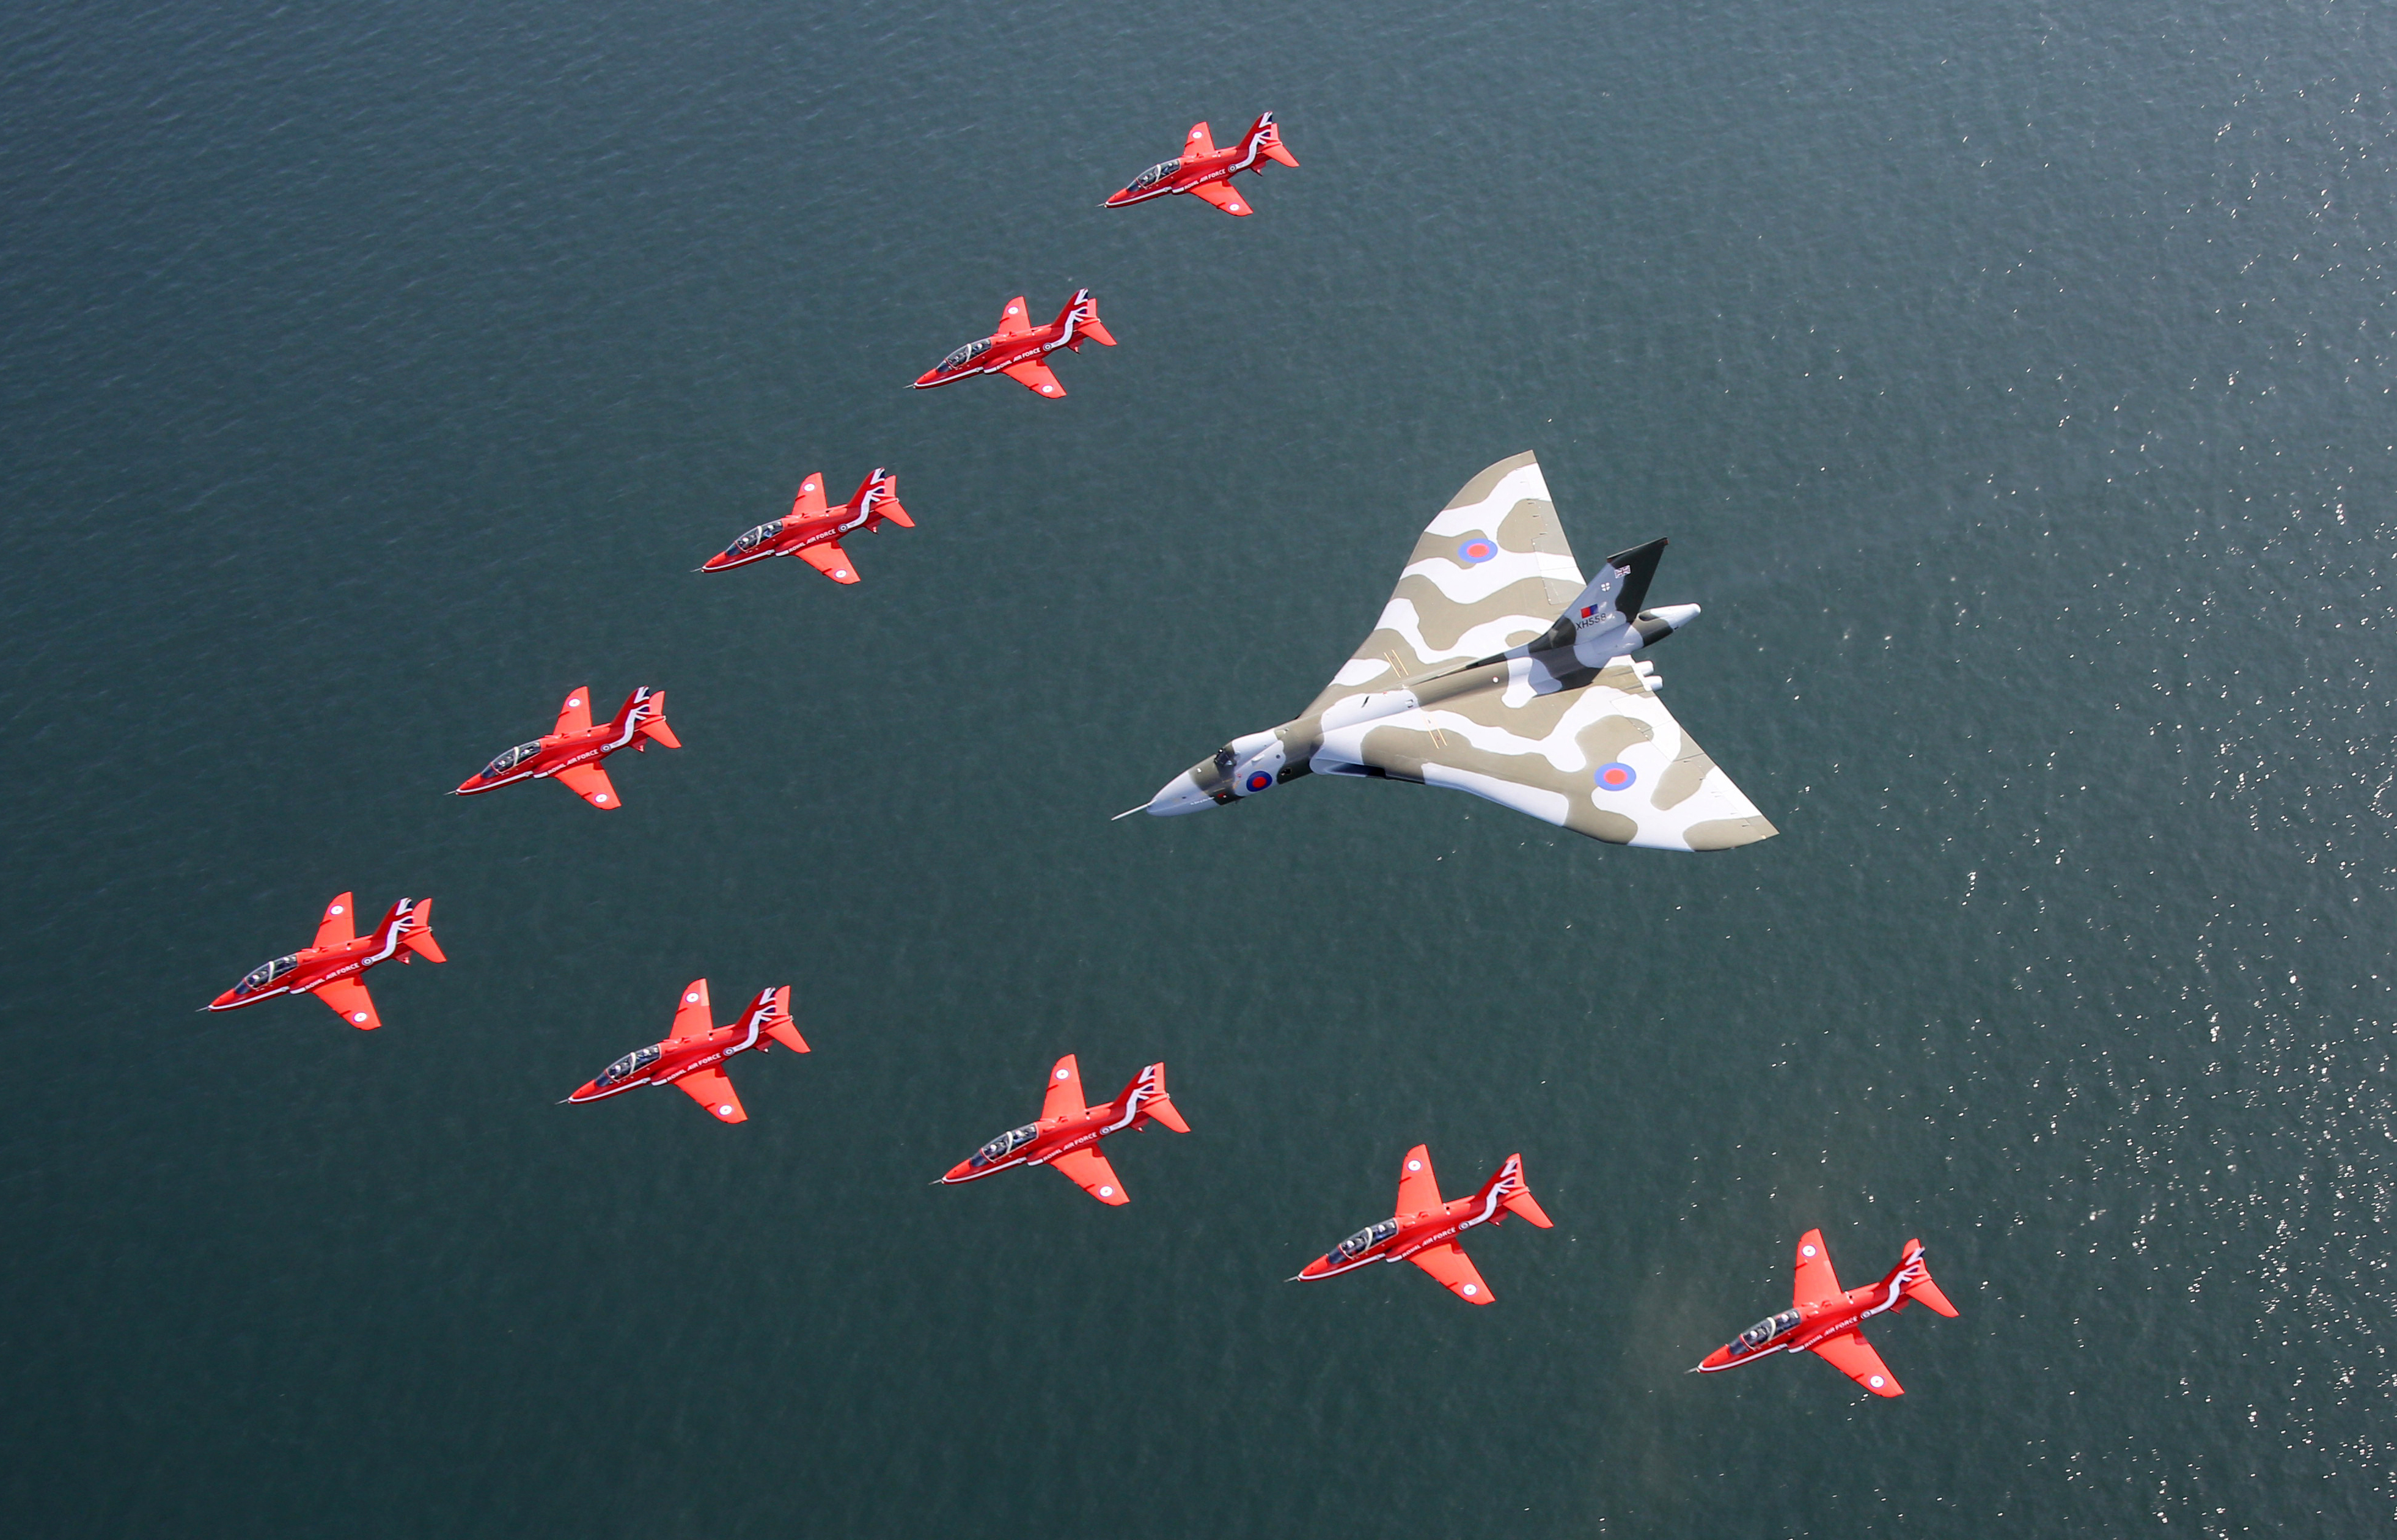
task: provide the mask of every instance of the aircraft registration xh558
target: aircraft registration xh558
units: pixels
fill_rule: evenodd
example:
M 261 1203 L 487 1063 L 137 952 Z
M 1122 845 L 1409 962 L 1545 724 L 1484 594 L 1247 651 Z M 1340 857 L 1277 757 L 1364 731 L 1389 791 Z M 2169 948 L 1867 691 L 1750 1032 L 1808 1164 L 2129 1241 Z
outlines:
M 942 1185 L 974 1181 L 1013 1167 L 1048 1164 L 1102 1202 L 1117 1207 L 1130 1201 L 1118 1176 L 1097 1145 L 1105 1135 L 1126 1128 L 1140 1129 L 1152 1119 L 1177 1132 L 1187 1133 L 1189 1128 L 1167 1095 L 1163 1063 L 1146 1065 L 1113 1102 L 1086 1107 L 1076 1056 L 1068 1053 L 1052 1067 L 1039 1119 L 995 1138 L 939 1179 Z
M 1181 157 L 1156 165 L 1104 202 L 1106 208 L 1123 207 L 1172 194 L 1185 194 L 1201 198 L 1231 215 L 1245 217 L 1253 210 L 1230 186 L 1231 177 L 1243 170 L 1264 171 L 1263 160 L 1269 159 L 1295 169 L 1299 164 L 1284 146 L 1271 112 L 1261 114 L 1235 146 L 1219 152 L 1212 142 L 1208 123 L 1198 122 L 1189 130 Z
M 1692 1373 L 1710 1373 L 1735 1368 L 1784 1350 L 1813 1350 L 1875 1395 L 1893 1398 L 1903 1394 L 1901 1386 L 1858 1329 L 1864 1319 L 1918 1300 L 1941 1316 L 1955 1318 L 1959 1313 L 1930 1277 L 1920 1239 L 1906 1241 L 1898 1265 L 1876 1283 L 1842 1292 L 1819 1229 L 1808 1230 L 1797 1245 L 1792 1307 L 1761 1320 L 1709 1355 Z
M 567 1098 L 569 1104 L 600 1100 L 646 1085 L 674 1084 L 724 1123 L 744 1122 L 747 1116 L 721 1065 L 732 1056 L 750 1050 L 767 1051 L 767 1038 L 800 1054 L 810 1051 L 788 1014 L 789 985 L 768 988 L 754 998 L 732 1024 L 714 1026 L 705 978 L 691 982 L 682 993 L 668 1038 L 623 1056 Z
M 1652 665 L 1632 656 L 1688 625 L 1701 612 L 1694 603 L 1648 608 L 1645 596 L 1667 542 L 1660 539 L 1610 556 L 1587 583 L 1572 556 L 1534 456 L 1525 453 L 1486 467 L 1426 526 L 1375 628 L 1304 712 L 1281 726 L 1237 738 L 1159 789 L 1139 810 L 1164 817 L 1235 803 L 1311 772 L 1457 788 L 1600 841 L 1677 850 L 1712 850 L 1749 844 L 1777 832 L 1663 706 Z
M 382 1024 L 361 976 L 365 971 L 396 955 L 405 963 L 421 955 L 436 963 L 447 961 L 429 929 L 430 901 L 399 900 L 368 936 L 357 936 L 354 923 L 354 895 L 345 891 L 330 901 L 310 947 L 261 965 L 209 1004 L 208 1011 L 236 1010 L 282 994 L 312 994 L 357 1029 L 373 1030 Z
M 1492 1294 L 1469 1258 L 1455 1242 L 1460 1233 L 1480 1224 L 1500 1222 L 1504 1212 L 1520 1215 L 1537 1227 L 1549 1228 L 1553 1225 L 1523 1183 L 1520 1154 L 1510 1155 L 1475 1195 L 1444 1203 L 1425 1145 L 1409 1149 L 1402 1162 L 1395 1215 L 1350 1236 L 1331 1252 L 1308 1264 L 1292 1281 L 1309 1281 L 1332 1277 L 1374 1262 L 1410 1261 L 1461 1298 L 1476 1306 L 1492 1303 Z
M 588 687 L 580 687 L 568 695 L 551 733 L 502 753 L 482 770 L 455 788 L 452 795 L 475 795 L 526 779 L 552 778 L 596 808 L 615 811 L 621 801 L 599 760 L 628 745 L 642 752 L 652 740 L 676 750 L 682 747 L 663 716 L 664 691 L 636 688 L 609 723 L 594 726 Z
M 1036 328 L 1029 322 L 1024 295 L 1007 301 L 998 330 L 987 338 L 961 346 L 913 382 L 916 389 L 931 388 L 981 374 L 1002 373 L 1045 397 L 1057 398 L 1067 394 L 1044 359 L 1059 348 L 1078 352 L 1086 337 L 1110 348 L 1117 343 L 1100 320 L 1095 301 L 1087 288 L 1078 290 L 1052 323 Z
M 803 480 L 788 516 L 747 531 L 724 551 L 705 562 L 700 571 L 719 571 L 776 556 L 797 556 L 837 583 L 850 585 L 860 581 L 853 563 L 839 542 L 841 536 L 861 529 L 876 531 L 885 520 L 911 529 L 915 522 L 900 503 L 895 493 L 895 475 L 877 466 L 848 502 L 837 511 L 827 508 L 822 473 L 811 473 Z

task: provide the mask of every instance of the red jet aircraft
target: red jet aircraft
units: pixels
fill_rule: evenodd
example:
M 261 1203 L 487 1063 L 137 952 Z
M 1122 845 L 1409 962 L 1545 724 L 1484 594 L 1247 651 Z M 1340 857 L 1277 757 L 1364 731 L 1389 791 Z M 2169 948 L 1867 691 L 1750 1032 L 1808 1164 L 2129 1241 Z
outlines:
M 1154 166 L 1127 186 L 1105 200 L 1105 208 L 1123 207 L 1171 194 L 1186 194 L 1199 197 L 1232 215 L 1245 217 L 1253 210 L 1230 186 L 1231 177 L 1245 169 L 1263 175 L 1262 159 L 1270 159 L 1295 169 L 1299 164 L 1284 146 L 1271 113 L 1262 114 L 1235 147 L 1219 152 L 1212 143 L 1208 124 L 1202 121 L 1189 129 L 1182 157 Z
M 684 989 L 668 1038 L 625 1055 L 567 1098 L 568 1103 L 584 1103 L 610 1097 L 644 1085 L 673 1084 L 726 1124 L 746 1121 L 746 1115 L 720 1065 L 734 1055 L 749 1050 L 766 1051 L 765 1037 L 799 1054 L 810 1051 L 788 1015 L 789 985 L 768 989 L 754 998 L 734 1024 L 719 1028 L 713 1026 L 706 979 L 695 980 Z
M 860 581 L 850 558 L 838 542 L 841 536 L 859 529 L 877 530 L 885 520 L 911 529 L 915 524 L 895 496 L 895 475 L 877 466 L 840 511 L 828 511 L 821 472 L 807 475 L 786 517 L 755 528 L 704 564 L 700 571 L 719 571 L 774 556 L 796 556 L 838 583 L 850 584 Z
M 1322 1279 L 1376 1261 L 1410 1261 L 1470 1304 L 1488 1305 L 1493 1296 L 1468 1257 L 1456 1243 L 1456 1236 L 1477 1225 L 1500 1222 L 1503 1210 L 1516 1213 L 1539 1228 L 1552 1227 L 1552 1223 L 1528 1190 L 1522 1177 L 1520 1154 L 1511 1155 L 1474 1196 L 1443 1203 L 1425 1145 L 1410 1149 L 1403 1160 L 1395 1215 L 1357 1233 L 1306 1266 L 1292 1281 Z
M 621 802 L 599 760 L 629 744 L 643 752 L 650 740 L 677 750 L 681 746 L 663 716 L 664 692 L 645 688 L 636 689 L 611 722 L 598 727 L 592 722 L 588 688 L 579 688 L 567 697 L 552 733 L 502 753 L 479 772 L 456 787 L 452 795 L 474 795 L 528 778 L 552 778 L 596 808 L 613 811 Z
M 310 947 L 261 965 L 211 1002 L 208 1011 L 236 1010 L 282 994 L 312 994 L 358 1029 L 373 1030 L 382 1024 L 361 977 L 365 971 L 398 954 L 405 964 L 420 954 L 436 964 L 447 961 L 429 929 L 430 901 L 399 900 L 368 936 L 356 936 L 354 925 L 354 895 L 344 891 L 328 905 Z
M 1806 1232 L 1797 1246 L 1793 1307 L 1758 1322 L 1707 1357 L 1692 1373 L 1711 1373 L 1741 1366 L 1784 1350 L 1811 1349 L 1873 1393 L 1884 1397 L 1899 1397 L 1903 1389 L 1858 1330 L 1863 1319 L 1918 1299 L 1941 1316 L 1954 1318 L 1959 1313 L 1930 1278 L 1919 1239 L 1907 1241 L 1898 1265 L 1879 1282 L 1845 1292 L 1841 1289 L 1819 1228 Z
M 1039 1120 L 995 1138 L 940 1179 L 943 1185 L 972 1181 L 1015 1166 L 1047 1164 L 1103 1202 L 1115 1207 L 1130 1201 L 1118 1175 L 1096 1145 L 1105 1135 L 1125 1128 L 1143 1128 L 1151 1118 L 1180 1133 L 1190 1130 L 1166 1094 L 1164 1065 L 1146 1065 L 1113 1102 L 1086 1108 L 1076 1057 L 1068 1053 L 1052 1068 Z
M 1023 295 L 1008 301 L 998 330 L 988 338 L 960 347 L 913 382 L 916 389 L 931 388 L 979 374 L 1003 373 L 1045 397 L 1057 398 L 1067 393 L 1043 360 L 1059 348 L 1078 352 L 1085 337 L 1110 347 L 1117 343 L 1099 319 L 1096 304 L 1088 289 L 1079 289 L 1050 325 L 1035 328 L 1029 323 Z

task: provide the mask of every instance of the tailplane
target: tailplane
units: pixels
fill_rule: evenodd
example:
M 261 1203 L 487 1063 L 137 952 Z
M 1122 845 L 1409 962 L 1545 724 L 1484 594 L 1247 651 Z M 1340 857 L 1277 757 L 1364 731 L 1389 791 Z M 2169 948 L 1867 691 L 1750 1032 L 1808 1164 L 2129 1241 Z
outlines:
M 1265 156 L 1292 168 L 1297 168 L 1299 164 L 1283 144 L 1272 114 L 1268 112 L 1260 115 L 1246 136 L 1247 144 Z
M 1919 1301 L 1943 1317 L 1955 1318 L 1960 1313 L 1931 1278 L 1925 1264 L 1922 1245 L 1919 1239 L 1908 1239 L 1902 1251 L 1900 1262 L 1884 1282 L 1898 1282 L 1902 1296 L 1894 1307 L 1900 1309 L 1909 1301 Z
M 404 964 L 418 955 L 436 964 L 447 961 L 430 929 L 431 900 L 416 901 L 402 898 L 387 914 L 378 931 L 378 940 L 386 945 L 395 944 Z
M 1520 1154 L 1509 1156 L 1485 1184 L 1478 1197 L 1481 1201 L 1480 1206 L 1487 1212 L 1488 1200 L 1494 1198 L 1498 1206 L 1540 1228 L 1553 1227 L 1553 1223 L 1529 1191 L 1522 1175 Z M 1499 1216 L 1493 1212 L 1490 1216 L 1494 1223 Z
M 627 699 L 615 718 L 615 725 L 620 734 L 629 724 L 634 730 L 636 749 L 644 749 L 649 741 L 656 741 L 665 747 L 678 749 L 682 746 L 669 726 L 664 714 L 665 691 L 643 687 L 636 690 Z
M 1176 1132 L 1187 1134 L 1190 1129 L 1166 1093 L 1165 1065 L 1158 1063 L 1145 1067 L 1121 1093 L 1118 1101 L 1134 1113 L 1134 1126 L 1152 1118 Z
M 915 528 L 914 521 L 900 503 L 895 491 L 896 475 L 878 466 L 861 489 L 858 497 L 867 515 L 867 529 L 874 529 L 886 519 L 904 528 Z
M 1080 338 L 1085 335 L 1107 346 L 1116 346 L 1116 341 L 1101 322 L 1095 300 L 1088 289 L 1079 289 L 1060 314 L 1057 324 L 1062 327 L 1071 323 L 1073 334 L 1067 344 L 1078 352 Z

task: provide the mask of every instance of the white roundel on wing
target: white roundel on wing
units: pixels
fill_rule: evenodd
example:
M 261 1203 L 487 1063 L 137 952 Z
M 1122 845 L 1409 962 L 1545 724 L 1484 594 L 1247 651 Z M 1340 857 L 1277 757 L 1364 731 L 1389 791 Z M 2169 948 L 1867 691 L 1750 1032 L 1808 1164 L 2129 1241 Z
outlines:
M 353 1012 L 353 1018 L 354 1022 L 362 1023 L 368 1019 L 367 1013 L 363 1011 Z
M 1802 1252 L 1804 1255 L 1811 1258 L 1816 1254 L 1817 1249 L 1814 1246 L 1810 1244 L 1802 1248 Z
M 334 915 L 339 915 L 344 912 L 344 907 L 337 904 L 329 906 L 328 913 Z
M 1060 1067 L 1055 1073 L 1055 1078 L 1061 1081 L 1068 1079 L 1070 1071 Z
M 695 991 L 687 993 L 684 998 L 686 1003 L 697 1003 L 699 997 Z
M 1115 1190 L 1112 1185 L 1103 1185 L 1099 1190 L 1099 1194 L 1103 1199 L 1114 1196 Z
M 1877 1389 L 1882 1387 L 1886 1383 L 1883 1376 L 1876 1374 L 1870 1377 L 1870 1386 Z
M 1472 1296 L 1478 1292 L 1478 1286 L 1471 1283 L 1463 1285 L 1462 1292 L 1466 1296 Z
M 1407 1164 L 1408 1170 L 1412 1172 L 1421 1171 L 1422 1167 L 1422 1161 L 1410 1159 Z
M 733 1108 L 729 1105 L 722 1105 L 716 1109 L 719 1115 L 729 1118 L 732 1114 Z

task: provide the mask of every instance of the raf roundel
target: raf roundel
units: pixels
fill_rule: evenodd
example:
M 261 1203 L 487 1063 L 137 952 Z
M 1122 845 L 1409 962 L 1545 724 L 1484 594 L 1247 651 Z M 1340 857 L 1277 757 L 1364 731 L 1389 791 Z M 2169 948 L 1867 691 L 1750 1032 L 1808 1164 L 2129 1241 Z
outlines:
M 1274 783 L 1269 773 L 1260 770 L 1252 773 L 1246 780 L 1245 784 L 1247 790 L 1252 793 L 1261 791 L 1270 786 Z
M 1595 772 L 1595 783 L 1600 788 L 1611 791 L 1622 791 L 1627 789 L 1637 782 L 1638 775 L 1633 768 L 1620 761 L 1614 761 L 1601 767 Z
M 1493 542 L 1485 537 L 1474 537 L 1459 545 L 1456 553 L 1459 560 L 1469 566 L 1478 565 L 1492 560 L 1499 552 Z

